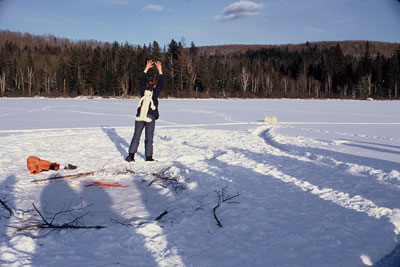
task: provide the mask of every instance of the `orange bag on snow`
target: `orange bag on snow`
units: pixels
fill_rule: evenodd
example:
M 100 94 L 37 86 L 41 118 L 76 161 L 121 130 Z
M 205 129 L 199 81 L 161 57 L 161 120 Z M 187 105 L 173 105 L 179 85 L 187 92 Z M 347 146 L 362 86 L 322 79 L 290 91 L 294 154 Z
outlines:
M 43 160 L 35 156 L 29 156 L 27 159 L 27 168 L 30 170 L 31 174 L 36 174 L 41 172 L 42 171 L 47 171 L 50 169 L 54 170 L 58 170 L 59 168 L 59 164 L 50 162 L 45 160 Z

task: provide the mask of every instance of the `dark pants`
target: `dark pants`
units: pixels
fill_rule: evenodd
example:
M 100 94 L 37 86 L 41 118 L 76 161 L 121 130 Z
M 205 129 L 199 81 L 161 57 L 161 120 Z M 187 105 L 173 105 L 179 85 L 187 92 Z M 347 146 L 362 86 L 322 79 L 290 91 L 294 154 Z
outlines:
M 134 133 L 129 149 L 129 153 L 136 153 L 139 145 L 140 139 L 143 129 L 145 129 L 145 155 L 146 157 L 154 155 L 153 154 L 153 140 L 155 128 L 155 117 L 151 115 L 147 116 L 153 120 L 150 122 L 139 121 L 135 121 L 135 128 Z

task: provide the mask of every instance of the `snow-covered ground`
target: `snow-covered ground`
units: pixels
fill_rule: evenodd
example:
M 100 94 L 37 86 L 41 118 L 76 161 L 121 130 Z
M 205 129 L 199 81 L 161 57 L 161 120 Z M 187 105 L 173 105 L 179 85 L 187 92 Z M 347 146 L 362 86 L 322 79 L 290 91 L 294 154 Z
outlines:
M 382 101 L 296 100 L 190 100 L 160 99 L 160 118 L 157 122 L 154 143 L 154 157 L 158 162 L 144 162 L 143 140 L 134 164 L 124 161 L 133 131 L 134 117 L 138 100 L 96 99 L 4 99 L 0 100 L 0 199 L 12 210 L 13 215 L 0 204 L 0 266 L 369 266 L 395 266 L 399 264 L 398 251 L 400 228 L 400 102 Z M 31 175 L 26 167 L 26 159 L 30 154 L 62 165 L 60 170 Z M 83 226 L 103 226 L 103 229 L 37 229 L 34 225 L 45 224 L 44 220 L 54 225 Z M 47 181 L 31 182 L 39 179 L 87 172 L 94 172 L 90 175 Z M 126 187 L 111 187 L 91 186 L 94 182 L 117 183 Z M 263 123 L 266 116 L 277 116 L 278 123 Z M 67 163 L 78 166 L 77 170 L 64 170 Z

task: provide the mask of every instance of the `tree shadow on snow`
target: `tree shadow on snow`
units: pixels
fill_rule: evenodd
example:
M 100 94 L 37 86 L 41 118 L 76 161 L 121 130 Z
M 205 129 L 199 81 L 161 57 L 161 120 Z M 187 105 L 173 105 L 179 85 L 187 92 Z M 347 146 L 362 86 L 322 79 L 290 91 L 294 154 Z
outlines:
M 260 134 L 260 138 L 264 139 L 265 143 L 274 147 L 280 150 L 293 154 L 297 156 L 303 156 L 307 157 L 308 153 L 312 155 L 320 155 L 330 157 L 340 162 L 357 164 L 358 165 L 371 167 L 380 170 L 382 170 L 387 173 L 391 172 L 392 170 L 396 170 L 400 169 L 400 164 L 396 162 L 385 160 L 360 156 L 339 152 L 334 151 L 320 148 L 314 148 L 297 146 L 293 144 L 286 144 L 278 143 L 272 139 L 269 135 L 269 130 L 265 130 Z M 384 150 L 379 152 L 385 152 Z
M 357 250 L 348 250 L 349 246 L 354 246 L 366 250 L 367 254 L 374 255 L 375 249 L 365 245 L 365 237 L 370 235 L 370 233 L 379 231 L 379 238 L 375 239 L 376 245 L 394 236 L 394 227 L 388 218 L 377 219 L 370 217 L 365 213 L 347 209 L 306 191 L 291 183 L 286 183 L 270 175 L 264 175 L 249 168 L 226 163 L 216 159 L 206 161 L 208 165 L 213 166 L 217 170 L 216 177 L 224 177 L 228 179 L 234 177 L 232 187 L 236 186 L 242 190 L 239 200 L 242 206 L 240 216 L 233 216 L 231 223 L 242 221 L 242 225 L 252 225 L 251 230 L 245 235 L 251 242 L 251 235 L 266 238 L 258 245 L 271 253 L 261 256 L 258 263 L 263 260 L 268 264 L 279 263 L 290 265 L 312 266 L 318 263 L 323 263 L 327 266 L 337 266 L 337 257 L 341 257 L 340 265 L 347 266 L 354 263 L 355 258 L 360 260 Z M 279 156 L 259 154 L 250 151 L 231 147 L 232 151 L 244 155 L 260 164 L 271 164 L 284 174 L 288 174 L 305 181 L 309 181 L 308 177 L 314 174 L 305 172 L 296 172 L 295 169 L 307 169 L 311 168 L 309 163 Z M 264 222 L 245 222 L 247 218 L 260 218 Z M 292 248 L 291 259 L 287 258 L 287 246 Z M 269 263 L 271 255 L 280 255 L 281 259 L 277 258 Z M 256 254 L 253 254 L 252 261 L 257 262 Z M 348 234 L 350 229 L 354 230 L 353 234 Z M 340 226 L 345 226 L 344 230 L 340 230 Z M 251 205 L 246 204 L 246 199 Z
M 340 141 L 345 141 L 347 142 L 360 143 L 358 144 L 343 143 L 342 145 L 347 146 L 360 148 L 368 150 L 370 150 L 383 153 L 396 154 L 400 154 L 400 151 L 390 150 L 392 149 L 387 149 L 387 148 L 400 149 L 400 147 L 398 146 L 369 142 L 355 140 L 345 139 L 340 139 Z M 316 140 L 320 141 L 330 143 L 331 141 L 319 139 Z M 366 146 L 368 145 L 373 145 L 371 146 Z M 382 148 L 382 147 L 386 147 L 386 148 Z M 363 145 L 360 144 L 365 144 Z
M 353 175 L 345 170 L 341 171 L 339 166 L 328 166 L 310 161 L 304 161 L 290 156 L 280 155 L 262 154 L 242 149 L 235 147 L 230 148 L 237 153 L 242 154 L 258 163 L 268 165 L 287 175 L 290 175 L 302 181 L 307 181 L 321 189 L 328 188 L 346 193 L 351 197 L 359 195 L 373 201 L 376 205 L 389 208 L 398 208 L 398 203 L 400 203 L 399 191 L 397 187 L 393 187 L 389 185 L 380 183 L 373 178 L 369 177 L 363 177 L 359 175 Z M 380 160 L 317 148 L 306 148 L 290 144 L 278 144 L 265 137 L 265 132 L 259 135 L 270 145 L 286 152 L 291 155 L 308 157 L 306 153 L 328 156 L 343 162 L 359 164 L 366 166 L 372 166 L 377 169 L 382 169 L 387 172 L 398 169 L 399 164 L 395 162 Z M 400 259 L 400 250 L 398 245 L 395 250 L 378 262 L 378 266 L 394 266 L 393 263 L 398 263 Z M 394 227 L 388 218 L 382 218 L 378 221 L 384 220 L 386 225 L 390 224 L 393 232 Z M 392 238 L 390 235 L 385 238 Z
M 390 223 L 386 217 L 379 220 L 370 217 L 366 214 L 345 208 L 305 191 L 291 183 L 286 183 L 272 176 L 258 172 L 252 166 L 247 167 L 241 166 L 241 157 L 226 162 L 218 159 L 230 150 L 244 155 L 260 164 L 265 164 L 270 161 L 286 163 L 281 156 L 274 159 L 274 155 L 254 154 L 250 151 L 232 147 L 214 153 L 214 157 L 203 160 L 208 172 L 202 172 L 189 169 L 190 177 L 199 183 L 199 193 L 209 192 L 208 196 L 202 201 L 203 214 L 197 216 L 205 216 L 209 223 L 198 226 L 197 231 L 206 230 L 210 236 L 207 243 L 200 243 L 202 232 L 190 239 L 190 233 L 181 233 L 188 237 L 187 244 L 181 245 L 186 260 L 195 266 L 210 266 L 218 264 L 220 266 L 231 266 L 233 261 L 237 266 L 315 266 L 320 263 L 326 266 L 337 266 L 339 256 L 341 266 L 351 266 L 357 260 L 362 263 L 357 251 L 347 249 L 353 246 L 364 248 L 366 235 L 379 229 L 379 233 L 386 237 L 393 234 L 393 229 L 381 227 Z M 214 192 L 226 187 L 229 195 L 241 193 L 234 201 L 238 204 L 224 204 L 218 209 L 217 214 L 224 228 L 218 228 L 212 214 L 212 209 L 218 203 Z M 192 253 L 192 249 L 193 243 L 198 245 L 196 253 Z M 199 220 L 196 216 L 191 214 L 189 218 L 195 221 Z M 302 168 L 302 162 L 298 162 L 295 168 Z M 338 226 L 345 225 L 344 231 Z M 351 235 L 348 229 L 355 230 Z M 353 225 L 360 225 L 359 229 Z M 214 225 L 215 229 L 209 226 Z
M 319 148 L 314 148 L 298 146 L 291 144 L 285 144 L 277 143 L 268 136 L 268 130 L 260 134 L 260 137 L 264 139 L 265 143 L 296 157 L 280 156 L 291 164 L 284 164 L 283 167 L 290 173 L 298 173 L 303 171 L 310 174 L 309 169 L 304 169 L 292 168 L 300 161 L 295 158 L 300 157 L 305 157 L 311 159 L 308 166 L 312 167 L 317 173 L 311 173 L 310 178 L 314 178 L 318 177 L 319 181 L 328 182 L 330 178 L 333 185 L 338 184 L 334 178 L 338 175 L 330 177 L 325 173 L 340 173 L 339 179 L 342 185 L 347 183 L 343 179 L 348 179 L 348 184 L 354 183 L 355 188 L 359 188 L 364 183 L 368 183 L 372 186 L 366 188 L 366 195 L 373 192 L 368 192 L 373 186 L 377 190 L 382 190 L 382 194 L 386 194 L 390 192 L 397 196 L 400 186 L 396 179 L 385 179 L 383 182 L 379 181 L 381 175 L 374 170 L 380 170 L 388 175 L 394 170 L 400 170 L 400 164 L 396 162 L 385 160 L 372 158 L 350 154 Z M 360 165 L 363 168 L 355 170 L 360 174 L 351 174 L 352 164 Z M 319 155 L 327 157 L 316 162 L 321 161 L 320 163 L 313 163 Z M 279 162 L 275 162 L 278 166 L 280 166 Z M 303 161 L 303 165 L 308 165 Z M 255 157 L 263 157 L 259 155 Z M 341 174 L 338 170 L 342 170 Z M 374 195 L 379 197 L 379 194 Z M 370 168 L 376 169 L 371 170 Z
M 378 152 L 393 154 L 400 154 L 400 151 L 396 151 L 387 149 L 381 148 L 370 146 L 356 144 L 352 144 L 346 143 L 344 145 L 348 146 L 361 148 L 363 149 L 370 150 Z
M 387 147 L 395 149 L 400 149 L 400 146 L 391 145 L 385 144 L 376 143 L 372 142 L 360 141 L 356 140 L 342 139 L 341 140 L 354 142 L 359 143 L 373 145 Z
M 376 267 L 389 267 L 400 266 L 400 243 L 392 252 L 384 257 L 375 264 L 373 265 Z

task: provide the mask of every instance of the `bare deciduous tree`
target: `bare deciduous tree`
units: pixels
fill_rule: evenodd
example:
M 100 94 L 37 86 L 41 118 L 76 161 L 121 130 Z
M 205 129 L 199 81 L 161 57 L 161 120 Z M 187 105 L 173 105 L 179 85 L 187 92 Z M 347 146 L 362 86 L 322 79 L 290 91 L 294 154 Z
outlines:
M 30 97 L 32 92 L 32 88 L 33 72 L 33 67 L 28 67 L 28 94 Z
M 197 79 L 197 73 L 194 67 L 193 60 L 192 61 L 191 59 L 187 61 L 187 71 L 189 78 L 189 88 L 191 91 L 195 83 L 196 77 Z M 197 96 L 197 87 L 196 89 L 196 98 Z
M 5 95 L 5 91 L 6 87 L 5 88 L 6 81 L 6 77 L 5 72 L 2 72 L 0 79 L 0 90 L 3 97 Z
M 249 72 L 247 71 L 245 67 L 244 68 L 243 66 L 242 71 L 240 75 L 240 79 L 242 87 L 244 93 L 246 93 L 247 88 L 250 76 Z
M 122 91 L 123 96 L 126 97 L 128 95 L 129 85 L 129 78 L 127 73 L 125 72 L 123 76 L 121 78 L 121 82 L 120 80 Z

